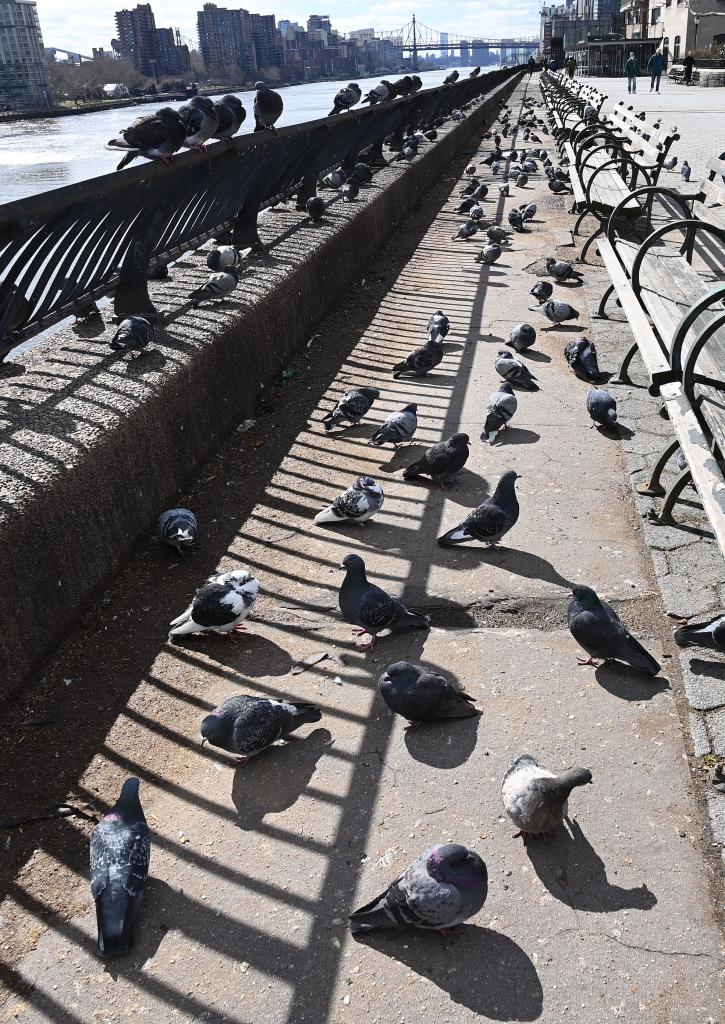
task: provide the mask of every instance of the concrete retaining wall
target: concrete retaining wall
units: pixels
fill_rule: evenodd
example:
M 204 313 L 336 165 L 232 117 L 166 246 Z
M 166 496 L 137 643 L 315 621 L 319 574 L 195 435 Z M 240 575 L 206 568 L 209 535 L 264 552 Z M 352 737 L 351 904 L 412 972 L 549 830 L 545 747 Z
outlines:
M 141 536 L 152 528 L 161 510 L 176 503 L 178 495 L 230 429 L 252 414 L 261 384 L 274 378 L 403 218 L 514 88 L 518 75 L 499 86 L 459 124 L 444 127 L 412 165 L 384 168 L 355 204 L 334 203 L 323 223 L 314 227 L 301 216 L 277 238 L 271 213 L 260 233 L 270 245 L 267 257 L 252 265 L 233 298 L 224 304 L 190 310 L 185 296 L 208 275 L 201 256 L 176 266 L 171 281 L 153 284 L 153 300 L 166 315 L 151 350 L 138 360 L 121 359 L 106 346 L 113 328 L 80 327 L 64 331 L 18 359 L 24 372 L 0 383 L 0 590 L 4 602 L 0 638 L 0 696 L 7 696 L 67 632 Z

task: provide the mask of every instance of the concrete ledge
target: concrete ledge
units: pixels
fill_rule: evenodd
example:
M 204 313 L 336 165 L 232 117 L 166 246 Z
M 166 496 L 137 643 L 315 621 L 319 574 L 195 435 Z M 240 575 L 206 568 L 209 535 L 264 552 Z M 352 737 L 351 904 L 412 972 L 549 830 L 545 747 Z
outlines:
M 268 214 L 259 233 L 270 248 L 266 257 L 250 266 L 234 296 L 224 304 L 191 310 L 185 298 L 208 274 L 201 257 L 177 264 L 171 281 L 153 284 L 152 298 L 165 315 L 151 350 L 138 360 L 123 359 L 109 351 L 110 325 L 67 329 L 17 359 L 21 373 L 0 383 L 0 586 L 6 611 L 0 636 L 0 696 L 7 696 L 76 622 L 83 608 L 189 481 L 231 428 L 252 414 L 260 387 L 274 378 L 422 195 L 509 95 L 521 77 L 517 75 L 496 87 L 461 123 L 443 127 L 435 144 L 426 144 L 412 165 L 397 164 L 380 172 L 355 204 L 334 203 L 321 225 L 311 225 L 302 214 Z

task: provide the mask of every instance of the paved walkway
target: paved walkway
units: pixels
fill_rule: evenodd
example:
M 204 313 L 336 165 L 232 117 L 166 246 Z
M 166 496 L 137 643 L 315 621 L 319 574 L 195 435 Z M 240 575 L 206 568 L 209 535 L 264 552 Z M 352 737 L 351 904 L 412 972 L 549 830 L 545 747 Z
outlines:
M 720 1024 L 720 939 L 676 701 L 680 680 L 618 443 L 591 429 L 584 407 L 586 387 L 567 368 L 562 349 L 573 331 L 540 331 L 545 322 L 527 310 L 536 262 L 560 245 L 570 218 L 537 176 L 521 196 L 541 206 L 535 223 L 491 269 L 474 263 L 478 242 L 450 243 L 465 158 L 434 190 L 293 367 L 299 376 L 279 389 L 253 430 L 229 440 L 188 499 L 205 529 L 192 557 L 178 562 L 148 543 L 104 600 L 105 615 L 68 643 L 47 671 L 46 684 L 75 686 L 92 680 L 100 704 L 129 694 L 121 713 L 69 798 L 107 807 L 126 774 L 138 774 L 153 836 L 152 873 L 133 955 L 104 965 L 93 956 L 94 919 L 85 874 L 88 826 L 63 820 L 20 874 L 3 912 L 9 1020 L 71 1024 L 128 1020 L 293 1024 L 347 1021 L 453 1024 L 477 1021 L 644 1021 L 654 1024 Z M 383 887 L 425 847 L 453 838 L 476 849 L 488 863 L 491 890 L 486 905 L 453 946 L 434 935 L 390 935 L 357 944 L 345 931 L 345 916 Z M 241 690 L 317 701 L 325 711 L 321 723 L 236 771 L 225 756 L 198 745 L 198 721 L 221 698 Z M 500 779 L 513 757 L 527 750 L 555 770 L 578 764 L 592 768 L 594 785 L 573 794 L 569 825 L 548 845 L 521 846 L 500 809 Z M 577 668 L 577 649 L 564 624 L 571 582 L 587 581 L 608 597 L 666 668 L 655 682 L 619 670 Z M 378 699 L 374 682 L 386 664 L 402 657 L 422 661 L 462 680 L 483 708 L 481 720 L 407 733 Z M 250 634 L 237 643 L 211 638 L 165 646 L 166 625 L 206 574 L 242 563 L 251 566 L 263 584 Z M 364 556 L 372 578 L 432 616 L 432 630 L 381 640 L 371 656 L 358 651 L 335 609 L 340 559 L 353 550 Z M 524 318 L 540 332 L 528 363 L 542 383 L 539 395 L 520 394 L 518 415 L 499 447 L 479 441 L 487 397 L 499 381 L 492 365 L 501 341 Z M 434 540 L 484 498 L 509 466 L 520 472 L 521 517 L 504 552 L 439 549 Z M 463 428 L 472 438 L 471 457 L 457 489 L 445 496 L 423 484 L 403 483 L 399 471 L 429 443 Z M 385 510 L 365 529 L 320 530 L 310 520 L 353 477 L 366 471 L 384 482 Z M 392 380 L 389 368 L 422 338 L 429 313 L 443 307 L 453 324 L 440 370 L 423 381 Z M 351 381 L 382 388 L 369 422 L 334 439 L 321 431 L 320 415 Z M 367 445 L 373 424 L 407 401 L 418 401 L 421 427 L 415 444 L 396 455 Z M 300 676 L 289 673 L 297 660 L 323 650 L 330 656 Z M 586 289 L 558 290 L 580 309 L 588 330 Z M 620 342 L 615 335 L 601 365 L 612 371 Z M 487 217 L 504 209 L 493 184 Z

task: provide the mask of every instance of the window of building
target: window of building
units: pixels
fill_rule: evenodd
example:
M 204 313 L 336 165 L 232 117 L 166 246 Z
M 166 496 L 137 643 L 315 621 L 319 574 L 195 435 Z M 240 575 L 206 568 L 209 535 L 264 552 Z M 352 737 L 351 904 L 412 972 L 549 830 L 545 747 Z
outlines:
M 660 17 L 661 8 L 657 7 L 653 7 L 651 11 L 651 15 L 650 24 L 655 25 L 659 23 Z
M 681 39 L 680 35 L 677 35 L 674 40 L 673 53 L 673 58 L 678 59 L 680 55 Z

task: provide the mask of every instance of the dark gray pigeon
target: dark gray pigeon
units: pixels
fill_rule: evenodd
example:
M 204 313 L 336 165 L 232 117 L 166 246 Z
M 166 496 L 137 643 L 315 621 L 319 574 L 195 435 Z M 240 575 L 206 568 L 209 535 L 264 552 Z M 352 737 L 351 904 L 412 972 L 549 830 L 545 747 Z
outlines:
M 192 602 L 184 612 L 170 623 L 171 629 L 168 635 L 169 640 L 185 635 L 206 632 L 230 633 L 244 631 L 243 622 L 251 611 L 260 589 L 259 581 L 244 568 L 211 575 L 204 585 L 198 589 Z
M 428 337 L 429 341 L 440 341 L 448 335 L 450 328 L 450 323 L 449 319 L 441 310 L 437 310 L 430 318 L 427 327 Z
M 500 245 L 508 242 L 508 232 L 502 227 L 498 225 L 493 225 L 487 229 L 487 237 L 492 242 Z
M 520 232 L 524 232 L 524 226 L 523 217 L 521 211 L 517 209 L 511 209 L 508 214 L 508 222 L 515 231 Z
M 484 213 L 483 209 L 480 205 L 476 204 L 469 209 L 469 219 L 473 220 L 474 222 L 479 223 L 483 219 Z
M 272 130 L 276 135 L 275 123 L 283 113 L 283 100 L 281 95 L 268 87 L 265 83 L 258 81 L 255 85 L 255 95 L 253 109 L 255 120 L 254 133 L 267 129 Z
M 207 256 L 207 265 L 210 270 L 217 272 L 238 266 L 242 260 L 242 256 L 239 250 L 231 245 L 225 245 L 221 246 L 217 246 L 210 251 Z
M 600 600 L 593 588 L 577 585 L 572 590 L 573 597 L 568 609 L 568 625 L 574 639 L 587 653 L 587 659 L 578 659 L 580 665 L 596 665 L 595 658 L 606 661 L 617 660 L 627 664 L 637 671 L 654 676 L 660 671 L 660 665 L 629 632 L 609 605 Z
M 418 347 L 403 360 L 392 368 L 393 377 L 397 379 L 404 374 L 411 374 L 418 377 L 425 376 L 442 361 L 444 353 L 441 342 L 429 340 L 425 346 Z
M 351 202 L 355 200 L 359 193 L 359 185 L 350 178 L 342 185 L 340 192 L 341 191 L 343 202 Z
M 348 390 L 338 402 L 334 410 L 329 411 L 322 419 L 326 432 L 330 430 L 346 421 L 355 426 L 364 417 L 380 394 L 379 389 L 368 387 L 363 387 Z
M 457 70 L 453 70 L 444 80 L 443 85 L 447 85 L 455 83 L 459 77 L 459 73 Z
M 429 623 L 425 617 L 409 612 L 402 603 L 368 581 L 364 561 L 358 555 L 350 554 L 344 558 L 341 568 L 345 569 L 346 575 L 339 592 L 339 606 L 344 619 L 358 628 L 353 631 L 360 636 L 369 635 L 370 641 L 361 645 L 366 649 L 372 648 L 377 634 L 386 628 L 392 631 L 399 629 L 416 628 L 429 629 Z
M 308 198 L 305 205 L 305 209 L 312 222 L 318 223 L 325 213 L 325 202 L 318 196 L 313 196 Z
M 551 297 L 553 290 L 553 286 L 550 282 L 541 280 L 535 283 L 530 292 L 541 304 Z
M 382 507 L 384 499 L 383 489 L 372 477 L 365 475 L 357 478 L 350 487 L 336 497 L 332 504 L 321 511 L 314 518 L 314 522 L 318 524 L 331 523 L 337 524 L 347 522 L 365 523 Z
M 582 276 L 569 262 L 554 259 L 553 257 L 546 258 L 547 273 L 557 281 L 575 280 L 582 281 Z
M 205 144 L 213 135 L 219 124 L 218 116 L 213 101 L 208 97 L 196 95 L 180 107 L 177 112 L 183 123 L 186 131 L 183 145 L 187 148 L 205 151 Z
M 482 183 L 477 186 L 472 194 L 472 198 L 480 202 L 481 201 L 486 199 L 489 190 L 487 185 L 484 183 Z
M 568 321 L 574 321 L 579 319 L 579 312 L 567 303 L 560 300 L 550 299 L 543 303 L 538 307 L 530 307 L 535 311 L 542 313 L 553 325 L 558 325 Z M 551 328 L 543 328 L 547 330 Z
M 487 894 L 487 870 L 484 862 L 478 854 L 458 844 L 444 844 L 428 850 L 383 892 L 349 916 L 349 927 L 352 935 L 377 929 L 396 929 L 415 928 L 440 931 L 446 937 L 454 928 L 480 911 L 485 902 Z
M 533 326 L 526 323 L 522 323 L 515 326 L 511 331 L 509 340 L 506 344 L 514 349 L 518 352 L 522 352 L 533 346 L 536 340 L 536 332 Z
M 592 783 L 592 774 L 588 769 L 578 768 L 567 771 L 558 776 L 539 764 L 533 756 L 525 754 L 515 760 L 505 774 L 502 783 L 502 800 L 506 812 L 518 830 L 514 838 L 522 837 L 525 843 L 530 838 L 547 838 L 563 823 L 568 811 L 567 800 L 575 787 Z
M 244 765 L 252 757 L 279 740 L 283 740 L 302 725 L 320 721 L 323 712 L 316 705 L 241 694 L 230 696 L 201 722 L 202 747 L 205 742 L 237 755 L 239 764 Z
M 143 317 L 133 316 L 125 319 L 120 323 L 115 333 L 109 342 L 110 348 L 117 351 L 141 352 L 153 339 L 155 332 L 154 325 Z
M 522 218 L 524 222 L 533 220 L 537 212 L 538 208 L 535 203 L 528 203 L 521 207 Z
M 439 442 L 428 449 L 420 459 L 405 469 L 403 477 L 406 481 L 423 475 L 428 476 L 439 484 L 441 490 L 445 489 L 451 484 L 454 477 L 463 467 L 468 459 L 470 439 L 468 435 L 461 433 L 454 435 L 446 441 Z
M 470 196 L 463 199 L 456 208 L 454 212 L 457 214 L 469 213 L 468 212 L 476 203 L 476 199 Z
M 392 443 L 397 450 L 398 445 L 411 442 L 417 428 L 417 404 L 411 402 L 401 410 L 390 414 L 372 437 L 370 443 L 377 446 L 381 446 L 386 443 Z
M 725 616 L 720 613 L 711 619 L 703 622 L 695 623 L 689 623 L 673 633 L 673 639 L 680 647 L 698 646 L 705 649 L 725 651 Z
M 473 196 L 473 195 L 480 186 L 480 180 L 474 177 L 468 183 L 464 188 L 461 193 L 461 197 Z
M 596 349 L 593 342 L 585 337 L 580 336 L 567 343 L 564 350 L 566 360 L 577 376 L 581 379 L 596 383 L 600 380 L 601 376 L 597 360 Z
M 497 354 L 495 368 L 499 375 L 510 383 L 529 391 L 538 391 L 539 387 L 534 376 L 530 372 L 527 367 L 510 352 L 503 348 Z
M 180 553 L 192 546 L 196 538 L 197 520 L 193 512 L 184 508 L 175 508 L 166 511 L 160 516 L 158 526 L 160 539 L 165 543 L 174 548 Z
M 565 191 L 568 191 L 567 187 L 564 182 L 557 178 L 553 176 L 548 182 L 548 187 L 553 193 L 558 194 Z
M 515 481 L 519 478 L 514 470 L 508 470 L 501 477 L 493 494 L 474 510 L 456 527 L 438 538 L 438 545 L 449 546 L 477 540 L 495 547 L 517 522 L 519 515 L 519 506 L 515 491 Z
M 230 267 L 221 272 L 211 274 L 208 280 L 204 286 L 191 292 L 189 297 L 192 307 L 196 308 L 203 302 L 218 299 L 224 300 L 236 289 L 239 279 L 237 269 Z
M 464 692 L 463 688 L 430 670 L 404 661 L 389 665 L 379 680 L 379 690 L 385 702 L 391 710 L 413 724 L 433 722 L 441 720 L 472 717 L 480 713 L 473 703 L 473 699 Z
M 595 425 L 603 427 L 613 427 L 617 421 L 617 406 L 616 401 L 610 393 L 605 390 L 589 387 L 586 398 L 586 408 Z
M 214 103 L 214 108 L 217 115 L 218 125 L 214 132 L 213 137 L 222 141 L 230 142 L 232 138 L 240 128 L 246 117 L 246 111 L 238 97 L 228 94 Z
M 334 99 L 333 108 L 327 116 L 333 116 L 350 109 L 357 104 L 361 100 L 362 94 L 361 90 L 357 83 L 351 82 L 348 86 L 338 91 Z
M 525 187 L 528 183 L 528 174 L 524 171 L 520 172 L 515 180 L 516 187 Z
M 95 901 L 98 936 L 98 953 L 104 957 L 120 955 L 129 951 L 133 945 L 135 924 L 141 904 L 150 862 L 150 842 L 149 831 L 139 798 L 139 779 L 130 777 L 124 783 L 117 801 L 111 810 L 94 828 L 90 840 L 90 857 L 91 891 Z
M 496 263 L 500 257 L 502 253 L 501 245 L 497 243 L 493 242 L 479 251 L 475 258 L 475 263 L 481 263 L 485 265 L 492 265 Z
M 481 439 L 493 445 L 499 431 L 503 430 L 516 412 L 518 403 L 517 398 L 510 383 L 503 381 L 500 385 L 497 392 L 493 393 L 489 398 L 487 409 L 487 415 L 482 434 Z
M 360 161 L 355 164 L 351 179 L 355 180 L 358 185 L 362 185 L 369 184 L 372 180 L 373 175 L 372 170 L 369 165 L 361 161 Z
M 110 149 L 125 151 L 125 155 L 117 166 L 117 170 L 121 170 L 140 155 L 148 159 L 160 159 L 165 163 L 169 163 L 171 157 L 184 143 L 186 136 L 186 129 L 177 111 L 169 107 L 165 107 L 158 110 L 155 114 L 145 115 L 135 119 L 129 127 L 121 131 L 119 137 L 110 140 L 107 145 Z
M 461 239 L 462 240 L 466 240 L 471 237 L 477 232 L 478 228 L 474 220 L 468 219 L 464 224 L 460 226 L 452 238 L 453 241 Z

